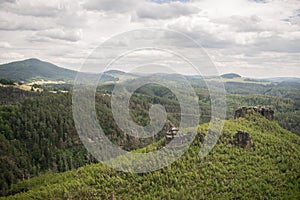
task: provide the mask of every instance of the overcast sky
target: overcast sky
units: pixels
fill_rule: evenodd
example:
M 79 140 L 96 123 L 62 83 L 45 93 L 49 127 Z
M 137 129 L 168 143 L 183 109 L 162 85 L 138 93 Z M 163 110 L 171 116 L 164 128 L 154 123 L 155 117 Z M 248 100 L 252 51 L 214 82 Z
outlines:
M 35 57 L 55 64 L 59 66 L 74 69 L 79 69 L 86 58 L 94 49 L 104 41 L 117 34 L 134 29 L 148 27 L 165 28 L 181 32 L 188 35 L 203 46 L 217 67 L 220 73 L 235 72 L 248 77 L 270 77 L 279 76 L 300 77 L 300 0 L 195 0 L 174 1 L 168 0 L 84 0 L 79 1 L 73 0 L 0 0 L 0 63 L 5 63 Z

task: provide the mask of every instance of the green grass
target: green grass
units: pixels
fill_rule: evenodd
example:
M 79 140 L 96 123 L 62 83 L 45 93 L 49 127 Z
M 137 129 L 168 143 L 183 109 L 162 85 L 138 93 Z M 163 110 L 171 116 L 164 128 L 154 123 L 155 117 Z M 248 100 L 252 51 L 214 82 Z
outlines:
M 276 123 L 257 116 L 251 116 L 246 119 L 242 118 L 235 120 L 226 120 L 223 133 L 214 149 L 203 160 L 198 157 L 200 142 L 196 139 L 188 151 L 179 159 L 170 166 L 154 172 L 143 174 L 137 174 L 118 172 L 105 166 L 101 163 L 86 166 L 79 169 L 57 174 L 47 174 L 28 180 L 22 181 L 13 185 L 11 192 L 16 195 L 5 197 L 9 199 L 110 199 L 112 192 L 117 199 L 300 199 L 300 137 L 282 128 Z M 230 142 L 237 130 L 247 131 L 251 136 L 255 146 L 249 150 L 234 146 Z M 147 147 L 143 151 L 150 151 L 162 145 L 162 140 Z M 207 128 L 207 123 L 198 127 L 198 133 L 204 133 Z

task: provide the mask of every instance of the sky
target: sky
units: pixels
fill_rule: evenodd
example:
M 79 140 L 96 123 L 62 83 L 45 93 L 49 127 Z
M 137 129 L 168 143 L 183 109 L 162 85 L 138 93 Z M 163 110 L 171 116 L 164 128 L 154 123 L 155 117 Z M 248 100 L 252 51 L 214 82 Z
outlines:
M 143 28 L 158 28 L 177 31 L 190 37 L 202 46 L 216 67 L 220 74 L 234 72 L 246 77 L 300 77 L 300 0 L 184 0 L 180 1 L 168 0 L 55 0 L 48 1 L 35 0 L 0 0 L 0 64 L 30 58 L 38 58 L 69 69 L 79 70 L 90 54 L 104 42 L 117 35 L 125 32 Z M 143 65 L 138 58 L 142 53 L 140 52 L 128 58 L 132 63 Z M 186 52 L 194 53 L 193 49 L 189 49 L 183 43 L 177 42 L 178 49 L 187 48 Z M 184 73 L 191 74 L 195 73 L 187 68 Z

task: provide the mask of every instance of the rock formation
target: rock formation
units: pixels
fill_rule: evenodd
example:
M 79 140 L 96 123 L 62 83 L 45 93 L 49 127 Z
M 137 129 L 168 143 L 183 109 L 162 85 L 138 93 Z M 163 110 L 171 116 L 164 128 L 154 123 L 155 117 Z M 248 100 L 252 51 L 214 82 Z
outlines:
M 270 120 L 273 120 L 274 118 L 274 111 L 271 107 L 261 106 L 263 107 L 257 106 L 242 106 L 244 107 L 239 107 L 235 112 L 234 118 L 244 117 L 245 115 L 253 113 L 253 112 L 258 113 Z
M 237 146 L 244 148 L 250 148 L 254 146 L 254 144 L 249 133 L 242 131 L 239 130 L 234 136 L 233 139 L 232 143 Z

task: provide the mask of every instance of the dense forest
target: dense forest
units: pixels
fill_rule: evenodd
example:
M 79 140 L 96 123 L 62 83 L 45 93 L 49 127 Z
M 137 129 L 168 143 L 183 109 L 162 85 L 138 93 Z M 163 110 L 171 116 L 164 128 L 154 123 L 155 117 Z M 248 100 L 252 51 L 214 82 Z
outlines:
M 83 147 L 76 133 L 72 119 L 71 107 L 68 95 L 61 94 L 54 96 L 50 95 L 40 96 L 30 99 L 26 99 L 19 105 L 7 105 L 1 106 L 0 113 L 1 148 L 1 187 L 3 191 L 12 183 L 20 179 L 27 179 L 33 176 L 37 176 L 42 172 L 51 171 L 55 172 L 64 171 L 71 169 L 76 168 L 92 161 L 86 151 Z
M 179 159 L 169 166 L 154 172 L 139 174 L 119 172 L 100 163 L 91 165 L 63 173 L 57 174 L 46 174 L 32 179 L 19 182 L 13 185 L 9 191 L 11 195 L 6 199 L 27 199 L 31 198 L 44 199 L 160 199 L 278 199 L 300 199 L 300 185 L 299 178 L 300 162 L 299 158 L 300 148 L 300 137 L 280 127 L 277 123 L 258 116 L 249 116 L 245 118 L 233 119 L 226 121 L 221 138 L 211 152 L 204 159 L 200 159 L 198 155 L 201 145 L 201 136 L 196 138 L 188 151 Z M 232 141 L 237 130 L 247 131 L 251 136 L 254 146 L 247 149 L 234 145 Z M 158 142 L 136 151 L 143 152 L 154 150 L 162 144 Z M 208 125 L 204 124 L 198 127 L 198 136 L 206 133 Z
M 75 129 L 72 114 L 72 95 L 71 86 L 66 84 L 54 85 L 45 85 L 43 92 L 24 91 L 11 87 L 0 87 L 1 92 L 0 113 L 0 144 L 1 154 L 0 173 L 1 179 L 0 186 L 2 195 L 12 194 L 11 185 L 21 180 L 25 180 L 48 172 L 61 172 L 77 168 L 97 161 L 86 151 L 82 144 Z M 129 150 L 139 149 L 148 146 L 152 143 L 161 141 L 168 126 L 178 124 L 180 117 L 180 106 L 174 94 L 169 90 L 158 85 L 149 85 L 139 88 L 130 99 L 130 115 L 136 123 L 145 126 L 150 122 L 148 111 L 152 104 L 160 104 L 164 106 L 167 112 L 167 123 L 162 131 L 153 138 L 140 139 L 125 135 L 118 127 L 113 118 L 111 110 L 111 92 L 113 88 L 113 84 L 98 86 L 96 96 L 96 107 L 99 123 L 110 140 L 124 149 Z M 274 85 L 250 84 L 238 84 L 229 82 L 225 84 L 227 92 L 227 118 L 232 120 L 234 111 L 238 106 L 251 105 L 269 105 L 275 110 L 275 120 L 284 128 L 296 134 L 300 135 L 300 89 L 299 84 L 285 83 Z M 210 121 L 210 100 L 208 91 L 202 81 L 194 80 L 193 86 L 199 99 L 200 113 L 200 125 Z M 61 93 L 60 90 L 69 91 L 68 93 Z M 50 93 L 51 89 L 58 93 Z
M 11 184 L 19 180 L 27 179 L 45 172 L 60 172 L 76 168 L 95 161 L 95 160 L 86 150 L 82 144 L 75 129 L 72 116 L 71 97 L 71 93 L 62 93 L 58 94 L 46 93 L 25 92 L 11 87 L 10 92 L 8 88 L 2 88 L 6 95 L 6 103 L 0 107 L 1 157 L 1 193 L 4 194 Z M 96 97 L 96 106 L 99 117 L 99 122 L 107 135 L 113 142 L 128 150 L 140 148 L 154 141 L 149 139 L 140 140 L 127 136 L 125 137 L 121 130 L 115 124 L 110 107 L 110 96 L 99 93 Z M 145 98 L 140 98 L 133 96 L 131 103 L 132 110 L 131 114 L 137 123 L 144 125 L 148 123 L 150 119 L 147 112 L 150 106 L 150 101 L 166 105 L 166 110 L 170 112 L 176 112 L 175 117 L 171 114 L 169 118 L 172 121 L 176 121 L 176 116 L 178 116 L 178 103 L 160 98 L 148 98 L 149 102 L 145 101 Z M 160 133 L 153 139 L 157 142 L 164 134 Z

